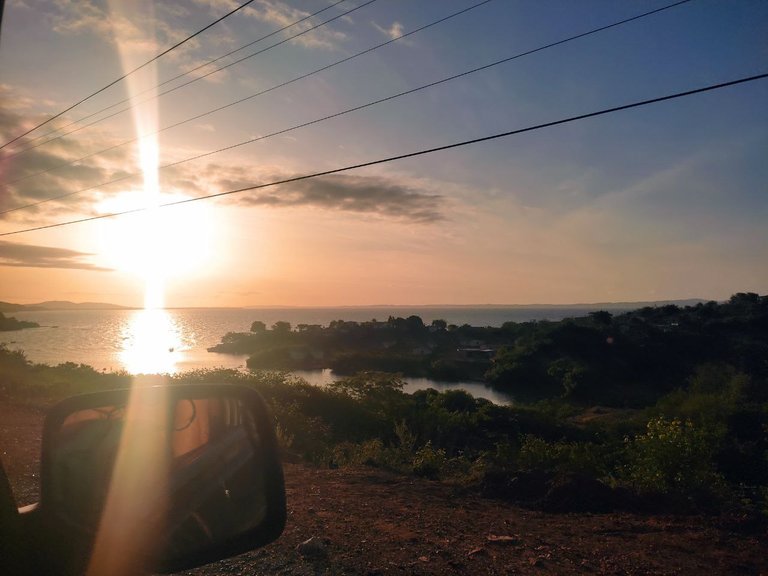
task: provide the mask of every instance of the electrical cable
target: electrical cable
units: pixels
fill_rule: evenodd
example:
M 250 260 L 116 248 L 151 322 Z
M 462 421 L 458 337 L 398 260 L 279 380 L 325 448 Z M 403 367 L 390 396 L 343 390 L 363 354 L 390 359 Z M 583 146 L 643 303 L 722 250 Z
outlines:
M 1 237 L 66 226 L 152 210 L 171 207 L 275 186 L 307 180 L 415 157 L 489 141 L 560 125 L 617 112 L 690 96 L 768 78 L 768 72 L 760 74 L 671 94 L 604 109 L 589 113 L 568 117 L 553 121 L 473 139 L 461 141 L 450 144 L 333 169 L 293 177 L 267 183 L 254 185 L 218 193 L 160 204 L 155 206 L 138 208 L 34 227 L 8 232 L 0 233 Z
M 435 81 L 339 112 L 255 138 L 157 167 L 161 170 L 262 140 L 315 124 L 407 95 L 431 87 L 535 53 L 627 23 L 691 1 L 683 0 L 676 3 L 554 42 Z M 314 71 L 277 85 L 250 96 L 169 126 L 146 136 L 151 136 L 180 125 L 203 117 L 251 98 L 268 92 L 329 68 L 412 34 L 490 1 L 485 1 L 388 41 Z M 63 199 L 80 193 L 137 177 L 141 172 L 136 172 L 82 189 L 1 211 L 0 215 L 40 205 L 47 202 Z M 25 179 L 61 168 L 138 140 L 136 137 L 130 140 L 78 159 L 16 180 L 8 184 L 13 184 Z
M 28 141 L 29 144 L 72 126 L 118 106 L 127 102 L 134 98 L 150 92 L 210 65 L 264 40 L 280 33 L 294 26 L 312 18 L 348 0 L 337 0 L 328 6 L 280 28 L 261 37 L 213 59 L 198 65 L 184 72 L 157 84 L 153 87 L 138 92 L 135 96 L 126 98 L 62 126 Z M 38 147 L 53 141 L 62 136 L 50 139 L 42 143 L 22 149 L 5 157 L 9 158 L 17 156 L 27 151 Z M 99 122 L 107 118 L 106 117 L 99 120 Z
M 23 150 L 8 156 L 12 157 L 28 150 L 33 149 L 84 129 L 119 115 L 136 107 L 141 104 L 152 101 L 190 85 L 221 71 L 261 54 L 301 36 L 373 3 L 378 0 L 367 0 L 367 1 L 325 21 L 315 25 L 271 45 L 216 69 L 201 75 L 181 84 L 140 101 L 94 121 L 59 135 L 44 142 L 27 148 Z
M 0 145 L 0 149 L 2 149 L 61 116 L 83 103 L 118 83 L 139 70 L 156 61 L 163 56 L 169 53 L 222 21 L 250 4 L 255 0 L 248 0 L 237 7 L 201 29 L 170 47 L 154 57 L 116 79 L 65 109 L 35 126 L 27 131 Z

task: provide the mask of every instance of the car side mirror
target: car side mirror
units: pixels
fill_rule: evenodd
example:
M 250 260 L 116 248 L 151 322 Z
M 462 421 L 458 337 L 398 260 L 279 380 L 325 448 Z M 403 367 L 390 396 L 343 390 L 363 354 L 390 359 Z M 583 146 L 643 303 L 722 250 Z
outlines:
M 253 389 L 232 385 L 168 385 L 103 392 L 70 398 L 51 409 L 44 424 L 39 513 L 46 532 L 57 549 L 51 558 L 67 572 L 87 568 L 89 574 L 132 573 L 147 569 L 167 572 L 194 567 L 260 547 L 278 538 L 284 527 L 286 516 L 284 484 L 272 419 L 261 397 Z

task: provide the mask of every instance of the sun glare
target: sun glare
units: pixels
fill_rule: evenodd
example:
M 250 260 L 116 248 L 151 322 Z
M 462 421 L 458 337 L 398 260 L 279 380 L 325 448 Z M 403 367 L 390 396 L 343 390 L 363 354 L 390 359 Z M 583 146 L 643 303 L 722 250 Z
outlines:
M 164 307 L 164 290 L 168 282 L 191 274 L 196 269 L 203 269 L 212 252 L 210 243 L 211 231 L 210 219 L 203 206 L 187 205 L 169 208 L 160 208 L 161 204 L 184 198 L 172 189 L 161 189 L 159 170 L 161 155 L 157 132 L 160 125 L 157 101 L 152 98 L 145 98 L 132 108 L 134 129 L 137 139 L 136 162 L 143 175 L 143 186 L 104 198 L 97 206 L 97 210 L 104 214 L 140 209 L 138 213 L 100 221 L 99 239 L 102 262 L 106 266 L 139 275 L 146 284 L 145 308 L 158 309 Z M 142 94 L 157 89 L 157 65 L 139 66 L 154 49 L 150 43 L 140 42 L 124 27 L 116 27 L 115 34 L 124 70 L 139 70 L 136 74 L 127 75 L 126 83 L 129 94 Z M 137 13 L 151 14 L 155 8 L 152 0 L 142 0 L 131 4 L 113 0 L 110 5 L 116 21 L 131 21 Z
M 212 261 L 213 249 L 212 240 L 214 229 L 210 213 L 201 205 L 190 204 L 165 209 L 151 208 L 146 212 L 101 221 L 100 234 L 100 252 L 106 266 L 139 275 L 146 280 L 159 275 L 165 279 L 192 274 Z M 131 191 L 103 200 L 97 207 L 102 214 L 147 207 L 146 199 L 141 191 Z M 162 203 L 182 199 L 182 196 L 161 195 Z
M 121 363 L 131 374 L 161 374 L 174 372 L 177 364 L 181 359 L 186 346 L 183 340 L 180 328 L 173 321 L 170 315 L 164 310 L 157 308 L 135 311 L 122 332 L 123 347 L 119 355 Z

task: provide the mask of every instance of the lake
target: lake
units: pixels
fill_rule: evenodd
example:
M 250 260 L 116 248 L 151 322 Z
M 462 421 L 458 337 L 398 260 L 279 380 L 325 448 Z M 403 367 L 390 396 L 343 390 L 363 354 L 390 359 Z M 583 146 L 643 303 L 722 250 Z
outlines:
M 54 365 L 65 362 L 83 363 L 105 371 L 125 370 L 131 373 L 173 373 L 202 368 L 226 368 L 245 369 L 246 357 L 206 352 L 207 348 L 217 344 L 226 332 L 247 332 L 254 320 L 261 320 L 268 326 L 279 320 L 290 322 L 294 326 L 301 323 L 327 326 L 332 320 L 365 321 L 374 319 L 385 320 L 391 315 L 405 317 L 418 314 L 427 324 L 436 319 L 445 319 L 449 324 L 481 326 L 500 326 L 506 321 L 555 320 L 587 314 L 588 308 L 543 307 L 538 308 L 482 307 L 380 307 L 229 309 L 107 310 L 62 310 L 17 312 L 10 315 L 18 319 L 38 322 L 42 327 L 10 332 L 0 332 L 0 342 L 15 350 L 23 350 L 30 361 Z M 509 398 L 477 382 L 445 383 L 422 378 L 406 378 L 408 392 L 431 387 L 440 390 L 462 388 L 477 397 L 483 397 L 498 403 L 508 402 Z M 323 384 L 335 378 L 328 370 L 296 373 L 314 384 Z

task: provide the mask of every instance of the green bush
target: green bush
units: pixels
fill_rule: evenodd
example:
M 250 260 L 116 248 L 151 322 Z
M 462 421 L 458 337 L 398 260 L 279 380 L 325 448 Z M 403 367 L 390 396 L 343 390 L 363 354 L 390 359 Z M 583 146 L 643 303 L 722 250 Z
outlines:
M 448 459 L 444 450 L 433 447 L 431 443 L 427 442 L 424 446 L 417 450 L 413 457 L 411 462 L 412 472 L 418 476 L 436 479 L 443 475 L 448 463 Z
M 742 400 L 743 392 L 750 384 L 750 377 L 737 371 L 732 367 L 722 364 L 704 364 L 697 367 L 689 378 L 685 389 L 679 388 L 660 399 L 656 408 L 657 413 L 675 416 L 709 428 L 724 427 L 729 416 L 737 410 Z
M 518 455 L 517 467 L 521 470 L 538 470 L 562 475 L 575 473 L 588 475 L 598 478 L 608 475 L 610 468 L 610 463 L 607 457 L 608 449 L 604 446 L 589 442 L 575 442 L 559 441 L 549 442 L 539 437 L 531 435 L 525 435 L 522 440 Z
M 651 492 L 692 496 L 711 496 L 719 493 L 722 486 L 722 479 L 715 469 L 713 458 L 719 446 L 719 437 L 702 426 L 696 426 L 691 420 L 669 419 L 662 416 L 648 421 L 645 433 L 632 439 L 626 439 L 628 460 L 626 471 L 629 480 L 633 487 L 640 492 Z

